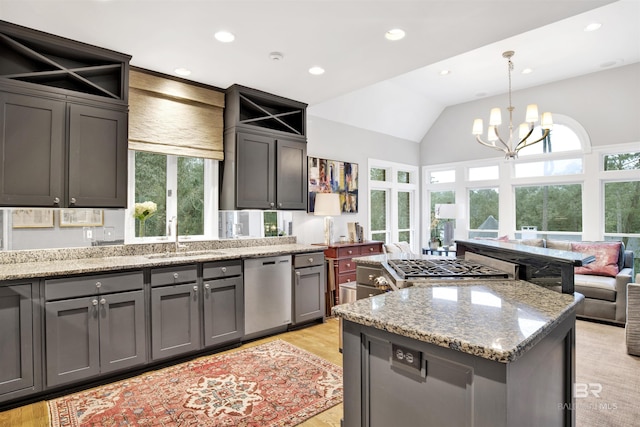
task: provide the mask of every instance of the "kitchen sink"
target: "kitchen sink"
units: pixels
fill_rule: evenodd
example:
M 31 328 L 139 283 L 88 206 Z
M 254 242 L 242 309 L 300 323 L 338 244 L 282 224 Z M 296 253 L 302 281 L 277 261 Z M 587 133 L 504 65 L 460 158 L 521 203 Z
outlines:
M 146 255 L 146 259 L 162 259 L 182 257 L 193 257 L 215 255 L 227 255 L 227 252 L 223 251 L 209 250 L 203 250 L 201 251 L 172 252 L 161 253 Z

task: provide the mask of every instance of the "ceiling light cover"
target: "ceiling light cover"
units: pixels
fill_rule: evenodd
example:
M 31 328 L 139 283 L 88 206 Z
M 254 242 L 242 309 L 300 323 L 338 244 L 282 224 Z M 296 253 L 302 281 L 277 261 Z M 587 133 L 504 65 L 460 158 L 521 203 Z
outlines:
M 177 74 L 181 76 L 188 76 L 191 74 L 191 70 L 184 68 L 177 68 L 173 71 Z
M 325 71 L 322 67 L 316 66 L 309 68 L 309 73 L 313 75 L 321 75 L 325 73 Z
M 219 41 L 224 43 L 228 43 L 233 41 L 235 40 L 235 36 L 230 32 L 226 31 L 219 31 L 214 34 L 215 39 Z
M 387 40 L 394 41 L 400 40 L 404 38 L 406 34 L 404 30 L 400 29 L 390 29 L 392 30 L 388 30 L 385 34 L 385 37 Z
M 584 29 L 585 32 L 588 32 L 595 31 L 601 28 L 603 24 L 595 22 L 587 25 Z

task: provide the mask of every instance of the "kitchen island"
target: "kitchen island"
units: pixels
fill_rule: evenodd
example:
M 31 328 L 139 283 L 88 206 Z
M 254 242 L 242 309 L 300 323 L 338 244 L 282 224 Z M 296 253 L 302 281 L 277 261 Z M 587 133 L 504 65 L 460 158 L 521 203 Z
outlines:
M 427 282 L 335 307 L 332 312 L 343 320 L 344 426 L 372 426 L 417 427 L 424 426 L 571 426 L 575 424 L 572 390 L 574 380 L 575 308 L 583 296 L 558 293 L 521 280 L 428 281 Z

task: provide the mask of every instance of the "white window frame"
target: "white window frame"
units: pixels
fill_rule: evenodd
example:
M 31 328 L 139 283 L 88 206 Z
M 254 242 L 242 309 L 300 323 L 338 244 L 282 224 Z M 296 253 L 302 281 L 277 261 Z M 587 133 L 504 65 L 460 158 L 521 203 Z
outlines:
M 219 162 L 211 159 L 204 159 L 204 234 L 200 235 L 179 236 L 180 241 L 193 241 L 212 240 L 218 238 L 218 176 Z M 135 219 L 133 215 L 135 203 L 135 150 L 128 150 L 128 202 L 125 211 L 125 244 L 140 243 L 154 243 L 172 241 L 175 237 L 163 236 L 155 236 L 135 237 Z M 179 156 L 173 155 L 167 155 L 167 193 L 172 195 L 167 195 L 166 206 L 166 220 L 165 229 L 168 229 L 170 220 L 173 216 L 177 216 L 177 160 Z
M 387 192 L 387 222 L 385 231 L 389 242 L 399 242 L 399 231 L 409 231 L 411 237 L 410 245 L 413 252 L 419 253 L 420 219 L 419 208 L 420 204 L 419 195 L 419 167 L 411 165 L 374 159 L 368 159 L 368 191 L 367 198 L 370 207 L 371 205 L 371 191 L 376 190 L 383 190 Z M 398 225 L 398 192 L 410 192 L 410 214 L 411 228 L 399 230 Z M 371 170 L 374 169 L 385 169 L 387 172 L 387 181 L 376 181 L 371 179 Z M 410 183 L 398 183 L 397 178 L 398 172 L 408 172 L 410 177 Z M 371 207 L 368 211 L 368 238 L 372 239 L 371 220 Z M 375 230 L 379 232 L 383 230 Z

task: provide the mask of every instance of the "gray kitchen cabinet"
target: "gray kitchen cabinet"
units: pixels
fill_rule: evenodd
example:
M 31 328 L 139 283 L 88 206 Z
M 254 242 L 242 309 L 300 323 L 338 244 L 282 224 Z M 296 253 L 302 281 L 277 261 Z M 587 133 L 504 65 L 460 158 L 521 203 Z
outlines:
M 54 387 L 147 363 L 146 350 L 146 321 L 143 284 L 143 273 L 139 272 L 117 273 L 46 280 L 44 285 L 45 299 L 45 335 L 46 383 L 47 387 Z
M 90 207 L 103 208 L 126 207 L 128 116 L 128 75 L 130 56 L 0 21 L 0 150 L 0 205 L 22 207 Z
M 227 210 L 244 209 L 269 209 L 306 210 L 307 202 L 306 108 L 305 104 L 234 84 L 226 93 L 224 145 L 225 149 L 225 160 L 222 166 L 222 181 L 220 187 L 220 207 Z
M 37 304 L 38 298 L 38 281 L 33 282 L 19 282 L 0 285 L 0 338 L 0 398 L 0 402 L 6 401 L 31 394 L 41 390 L 42 386 L 40 332 L 40 317 Z
M 151 357 L 154 361 L 176 356 L 195 351 L 201 348 L 201 321 L 199 309 L 200 303 L 200 290 L 197 274 L 197 265 L 192 265 L 155 268 L 151 270 Z
M 301 254 L 294 256 L 293 282 L 293 324 L 295 325 L 319 319 L 324 319 L 325 313 L 325 300 L 326 284 L 325 275 L 324 256 L 323 252 L 315 252 L 313 253 Z
M 230 343 L 241 339 L 244 334 L 244 292 L 241 260 L 231 261 L 225 261 L 206 263 L 203 266 L 203 312 L 204 346 L 207 347 Z

